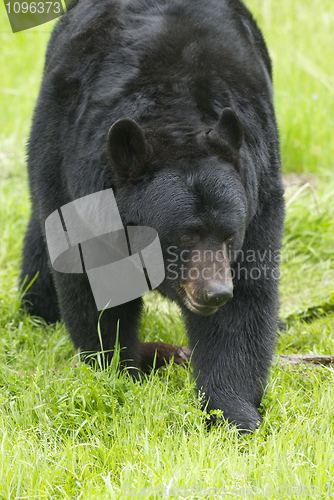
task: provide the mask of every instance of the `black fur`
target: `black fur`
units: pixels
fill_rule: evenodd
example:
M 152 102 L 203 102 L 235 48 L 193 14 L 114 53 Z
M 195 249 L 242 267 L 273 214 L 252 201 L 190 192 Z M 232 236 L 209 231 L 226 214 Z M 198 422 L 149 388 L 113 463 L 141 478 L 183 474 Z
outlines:
M 150 225 L 158 231 L 165 258 L 166 278 L 159 288 L 160 292 L 180 305 L 186 322 L 198 387 L 204 392 L 209 409 L 221 409 L 228 420 L 237 424 L 238 428 L 253 431 L 261 419 L 258 411 L 273 353 L 278 309 L 277 280 L 271 276 L 278 266 L 276 255 L 280 248 L 284 215 L 279 143 L 273 104 L 270 61 L 264 40 L 250 13 L 239 0 L 81 0 L 58 21 L 49 42 L 42 85 L 34 114 L 28 152 L 28 164 L 32 206 L 32 214 L 24 245 L 21 280 L 39 275 L 27 294 L 31 312 L 52 322 L 62 317 L 76 347 L 84 351 L 100 351 L 97 329 L 98 315 L 86 275 L 64 274 L 48 270 L 44 229 L 45 219 L 59 207 L 80 197 L 113 187 L 124 225 Z M 203 283 L 180 277 L 181 251 L 229 249 L 231 270 L 235 272 L 233 298 L 211 315 L 196 314 L 189 303 L 190 297 L 203 297 L 207 291 Z M 142 307 L 142 298 L 103 312 L 101 323 L 104 349 L 113 349 L 119 319 L 123 363 L 130 358 L 130 366 L 140 367 L 137 333 Z M 259 279 L 248 279 L 253 268 L 261 270 Z M 120 119 L 132 119 L 124 121 L 108 134 L 110 127 Z M 254 260 L 246 259 L 249 251 L 254 252 Z M 172 269 L 167 267 L 176 258 L 178 263 Z

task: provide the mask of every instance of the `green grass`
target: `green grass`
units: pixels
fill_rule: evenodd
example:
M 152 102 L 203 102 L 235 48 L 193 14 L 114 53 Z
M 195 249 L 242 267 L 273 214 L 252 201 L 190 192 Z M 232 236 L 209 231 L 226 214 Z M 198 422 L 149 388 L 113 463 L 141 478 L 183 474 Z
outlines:
M 306 314 L 308 310 L 329 302 L 334 306 L 334 178 L 329 172 L 328 176 L 313 178 L 312 182 L 317 190 L 318 198 L 316 203 L 311 190 L 306 190 L 287 208 L 285 234 L 282 256 L 281 305 L 281 317 L 285 319 L 294 314 Z M 290 200 L 290 193 L 297 190 L 295 185 L 286 188 L 286 198 Z
M 329 0 L 250 0 L 246 2 L 252 11 L 264 34 L 274 66 L 274 85 L 276 109 L 282 144 L 282 157 L 285 172 L 318 171 L 322 169 L 334 169 L 334 143 L 332 139 L 332 132 L 334 125 L 334 32 L 333 28 L 334 18 L 334 3 Z
M 205 432 L 199 398 L 190 369 L 170 365 L 136 384 L 113 366 L 105 371 L 95 371 L 79 362 L 62 323 L 47 328 L 40 319 L 19 314 L 16 288 L 22 240 L 30 209 L 25 169 L 24 148 L 40 80 L 46 43 L 52 23 L 13 36 L 2 3 L 0 9 L 0 48 L 2 67 L 0 90 L 0 363 L 0 499 L 70 498 L 93 499 L 132 498 L 137 491 L 137 498 L 161 498 L 158 487 L 171 487 L 171 498 L 218 498 L 209 488 L 222 488 L 221 498 L 256 498 L 326 498 L 333 496 L 334 430 L 334 372 L 332 367 L 300 367 L 296 369 L 273 367 L 261 408 L 264 423 L 254 435 L 238 437 L 227 426 Z M 282 269 L 280 314 L 287 327 L 278 338 L 277 353 L 334 353 L 334 209 L 333 141 L 330 136 L 334 125 L 333 73 L 334 61 L 334 4 L 330 1 L 248 0 L 248 4 L 262 28 L 273 58 L 276 106 L 281 136 L 284 171 L 302 173 L 300 177 L 290 174 L 286 179 L 286 199 L 290 199 L 299 187 L 309 181 L 316 191 L 317 201 L 310 190 L 303 191 L 287 210 Z M 142 340 L 163 341 L 185 345 L 187 341 L 179 310 L 151 293 L 147 298 L 141 333 Z

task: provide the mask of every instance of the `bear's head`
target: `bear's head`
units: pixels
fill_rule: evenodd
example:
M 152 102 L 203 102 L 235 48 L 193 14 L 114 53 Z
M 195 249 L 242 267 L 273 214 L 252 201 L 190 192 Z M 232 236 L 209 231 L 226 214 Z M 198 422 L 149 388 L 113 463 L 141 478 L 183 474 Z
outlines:
M 142 129 L 134 120 L 126 118 L 119 120 L 112 125 L 109 131 L 107 143 L 108 154 L 114 174 L 116 200 L 124 225 L 149 226 L 157 230 L 161 243 L 167 277 L 158 289 L 173 298 L 179 303 L 197 314 L 210 315 L 234 296 L 231 266 L 243 244 L 247 217 L 247 196 L 240 176 L 239 153 L 243 140 L 243 130 L 239 118 L 231 108 L 224 108 L 218 121 L 212 129 L 204 131 L 171 132 L 163 130 Z

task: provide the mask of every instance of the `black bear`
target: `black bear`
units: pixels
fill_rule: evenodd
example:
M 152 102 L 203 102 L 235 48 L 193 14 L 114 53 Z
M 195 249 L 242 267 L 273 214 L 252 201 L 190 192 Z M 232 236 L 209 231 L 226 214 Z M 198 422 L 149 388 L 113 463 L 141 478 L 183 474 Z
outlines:
M 57 272 L 50 266 L 45 235 L 45 222 L 51 213 L 74 200 L 107 189 L 113 190 L 124 226 L 149 226 L 156 230 L 160 239 L 167 275 L 157 290 L 180 306 L 186 324 L 198 388 L 204 393 L 207 411 L 221 409 L 225 418 L 240 430 L 254 431 L 261 420 L 258 410 L 266 383 L 275 343 L 278 309 L 278 271 L 284 212 L 279 142 L 273 102 L 271 62 L 261 33 L 250 13 L 240 0 L 79 0 L 61 17 L 53 31 L 47 50 L 43 79 L 34 115 L 28 150 L 28 163 L 32 212 L 24 243 L 21 284 L 27 276 L 29 282 L 39 273 L 25 297 L 31 313 L 51 322 L 63 318 L 76 348 L 86 353 L 101 350 L 97 327 L 99 315 L 86 274 L 68 274 Z M 104 350 L 113 351 L 118 325 L 122 363 L 131 365 L 134 378 L 142 365 L 145 352 L 137 337 L 143 302 L 138 299 L 105 310 L 100 320 Z

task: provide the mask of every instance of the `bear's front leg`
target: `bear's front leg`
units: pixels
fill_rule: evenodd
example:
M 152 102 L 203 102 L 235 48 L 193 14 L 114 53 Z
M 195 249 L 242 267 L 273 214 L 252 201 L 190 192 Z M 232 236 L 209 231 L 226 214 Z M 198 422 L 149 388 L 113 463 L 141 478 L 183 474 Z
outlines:
M 139 379 L 140 357 L 138 331 L 142 309 L 142 299 L 140 298 L 112 308 L 106 309 L 102 313 L 97 310 L 87 276 L 83 274 L 65 274 L 54 272 L 61 313 L 74 345 L 82 354 L 82 358 L 87 361 L 103 350 L 106 364 L 110 363 L 113 355 L 117 338 L 120 346 L 120 357 L 121 367 L 126 367 L 135 379 Z M 99 325 L 101 335 L 97 332 Z
M 26 306 L 30 314 L 41 317 L 48 323 L 54 323 L 61 319 L 60 314 L 55 287 L 50 269 L 48 263 L 48 253 L 44 239 L 43 239 L 37 217 L 32 213 L 29 222 L 24 241 L 23 256 L 21 264 L 21 271 L 19 281 L 20 286 L 24 285 L 23 289 L 27 290 L 24 294 L 21 307 Z
M 239 431 L 253 432 L 262 420 L 258 410 L 266 384 L 268 372 L 273 355 L 277 315 L 277 288 L 275 283 L 253 282 L 249 280 L 239 284 L 235 287 L 233 299 L 228 302 L 212 316 L 200 316 L 188 310 L 184 309 L 190 343 L 193 350 L 192 361 L 198 388 L 205 394 L 205 404 L 208 412 L 218 409 L 223 411 L 224 417 L 229 422 L 236 425 Z M 212 417 L 210 421 L 215 421 L 217 417 Z

